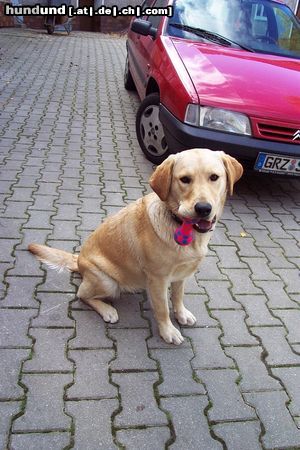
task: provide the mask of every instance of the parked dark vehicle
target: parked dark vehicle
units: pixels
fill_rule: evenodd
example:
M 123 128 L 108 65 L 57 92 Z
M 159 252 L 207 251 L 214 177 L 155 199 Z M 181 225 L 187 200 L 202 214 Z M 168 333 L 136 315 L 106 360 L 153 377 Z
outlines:
M 171 153 L 194 147 L 206 147 L 215 150 L 223 150 L 259 171 L 296 175 L 300 175 L 300 24 L 292 12 L 283 2 L 266 0 L 171 0 L 149 0 L 142 3 L 141 8 L 173 6 L 173 16 L 143 16 L 132 20 L 127 42 L 127 54 L 124 79 L 126 89 L 136 89 L 142 101 L 137 114 L 136 125 L 138 141 L 147 158 L 156 164 L 161 162 Z

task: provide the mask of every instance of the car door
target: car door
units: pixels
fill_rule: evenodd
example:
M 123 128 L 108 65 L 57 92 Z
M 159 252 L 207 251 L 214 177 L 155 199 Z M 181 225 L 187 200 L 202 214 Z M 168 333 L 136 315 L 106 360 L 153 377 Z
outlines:
M 136 87 L 141 98 L 144 98 L 150 70 L 151 66 L 151 56 L 155 41 L 152 36 L 143 36 L 139 34 L 131 32 L 132 48 L 129 42 L 129 49 L 130 67 L 135 83 Z M 162 7 L 167 4 L 167 0 L 146 0 L 141 6 L 143 12 L 148 7 Z M 153 27 L 158 28 L 159 24 L 162 19 L 162 16 L 143 15 L 142 19 L 150 21 Z

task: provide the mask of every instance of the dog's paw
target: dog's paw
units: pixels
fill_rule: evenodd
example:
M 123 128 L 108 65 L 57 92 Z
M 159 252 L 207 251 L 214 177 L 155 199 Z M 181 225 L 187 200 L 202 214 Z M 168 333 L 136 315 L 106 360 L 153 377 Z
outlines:
M 160 334 L 166 343 L 171 344 L 180 345 L 184 340 L 183 336 L 182 335 L 178 329 L 172 324 L 167 324 L 169 325 L 161 325 L 159 328 Z
M 184 307 L 179 311 L 175 312 L 175 316 L 178 322 L 182 325 L 187 325 L 192 326 L 196 323 L 196 319 L 194 315 L 187 309 Z
M 107 303 L 101 312 L 102 317 L 104 321 L 110 323 L 114 323 L 118 322 L 119 319 L 117 311 L 114 307 L 108 304 Z

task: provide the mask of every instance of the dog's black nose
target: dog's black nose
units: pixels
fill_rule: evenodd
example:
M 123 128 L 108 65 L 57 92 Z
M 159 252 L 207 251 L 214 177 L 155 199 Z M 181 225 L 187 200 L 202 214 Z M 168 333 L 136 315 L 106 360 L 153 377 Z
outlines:
M 194 208 L 199 217 L 203 218 L 208 217 L 212 210 L 212 208 L 211 204 L 203 202 L 197 202 Z

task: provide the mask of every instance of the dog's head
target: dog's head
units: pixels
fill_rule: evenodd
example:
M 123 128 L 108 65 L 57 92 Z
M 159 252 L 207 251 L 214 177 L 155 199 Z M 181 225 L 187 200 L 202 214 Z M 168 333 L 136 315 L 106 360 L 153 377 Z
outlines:
M 192 149 L 168 157 L 161 165 L 157 167 L 150 179 L 150 185 L 154 191 L 160 198 L 176 216 L 183 220 L 197 220 L 197 225 L 202 232 L 207 231 L 213 228 L 214 224 L 219 218 L 221 214 L 227 194 L 232 195 L 235 182 L 242 176 L 243 170 L 242 165 L 234 158 L 221 151 L 213 151 L 206 149 Z

